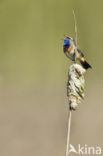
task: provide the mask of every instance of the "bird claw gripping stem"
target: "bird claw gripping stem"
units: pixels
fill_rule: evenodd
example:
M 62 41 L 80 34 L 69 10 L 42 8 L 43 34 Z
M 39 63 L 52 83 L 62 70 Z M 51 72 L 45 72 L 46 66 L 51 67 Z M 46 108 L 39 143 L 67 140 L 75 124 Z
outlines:
M 84 74 L 86 71 L 83 67 L 78 64 L 74 64 L 70 66 L 68 74 L 68 78 L 67 89 L 67 93 L 69 104 L 70 111 L 71 110 L 75 110 L 77 109 L 79 104 L 81 103 L 82 99 L 84 99 L 84 84 L 85 86 Z

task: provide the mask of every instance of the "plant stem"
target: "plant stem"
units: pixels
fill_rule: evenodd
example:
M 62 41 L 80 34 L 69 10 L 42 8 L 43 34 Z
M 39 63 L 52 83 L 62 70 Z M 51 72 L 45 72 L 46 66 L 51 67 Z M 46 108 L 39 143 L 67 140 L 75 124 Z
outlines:
M 69 156 L 69 152 L 70 140 L 70 135 L 71 123 L 71 117 L 72 111 L 70 109 L 68 120 L 68 126 L 67 135 L 67 139 L 66 152 L 66 156 Z

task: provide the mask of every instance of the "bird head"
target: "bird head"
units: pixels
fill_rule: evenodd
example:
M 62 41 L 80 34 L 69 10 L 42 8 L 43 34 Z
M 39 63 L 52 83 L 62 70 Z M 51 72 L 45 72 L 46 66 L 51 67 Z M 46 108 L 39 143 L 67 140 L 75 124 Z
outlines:
M 65 39 L 64 40 L 64 45 L 66 45 L 70 46 L 70 44 L 73 40 L 73 38 L 67 35 L 63 35 L 67 38 Z
M 67 35 L 63 35 L 67 38 L 66 39 L 73 41 L 73 38 Z
M 69 46 L 70 47 L 73 40 L 73 38 L 67 35 L 63 35 L 67 38 L 64 39 L 64 43 L 63 48 L 64 46 L 64 51 L 68 50 Z

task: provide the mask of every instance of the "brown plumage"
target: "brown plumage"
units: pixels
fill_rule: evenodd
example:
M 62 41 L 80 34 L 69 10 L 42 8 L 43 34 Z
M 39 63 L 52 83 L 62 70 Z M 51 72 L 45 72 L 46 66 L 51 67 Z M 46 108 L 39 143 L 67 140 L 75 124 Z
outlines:
M 85 60 L 84 55 L 79 48 L 77 48 L 76 57 L 80 62 L 83 67 L 87 70 L 88 68 L 92 68 L 90 64 Z

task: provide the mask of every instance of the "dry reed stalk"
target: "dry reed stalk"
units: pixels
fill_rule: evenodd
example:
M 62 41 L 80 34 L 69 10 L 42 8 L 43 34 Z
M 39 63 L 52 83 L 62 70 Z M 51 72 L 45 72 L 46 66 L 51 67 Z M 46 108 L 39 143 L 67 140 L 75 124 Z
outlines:
M 66 152 L 66 156 L 69 156 L 69 152 L 70 140 L 70 135 L 71 123 L 71 119 L 72 111 L 77 109 L 79 104 L 80 104 L 82 99 L 84 99 L 84 86 L 85 82 L 84 78 L 84 74 L 86 71 L 83 67 L 78 64 L 73 64 L 72 66 L 71 64 L 68 74 L 68 78 L 67 89 L 67 93 L 69 105 L 69 111 L 70 109 L 69 113 L 68 124 L 67 139 Z

